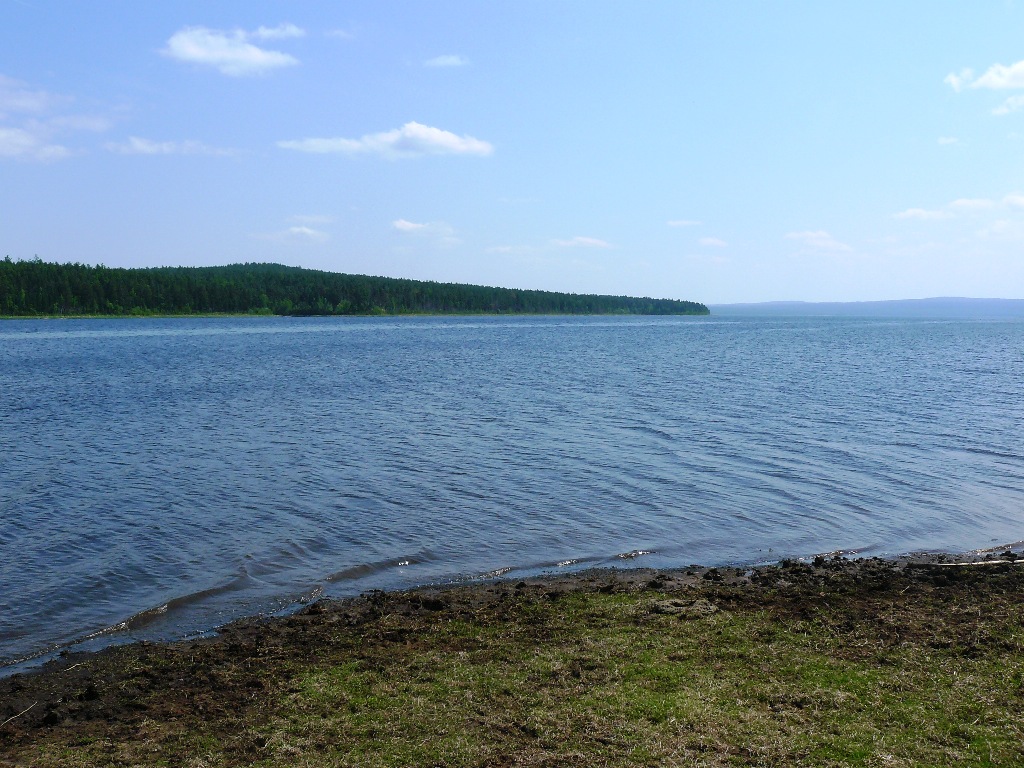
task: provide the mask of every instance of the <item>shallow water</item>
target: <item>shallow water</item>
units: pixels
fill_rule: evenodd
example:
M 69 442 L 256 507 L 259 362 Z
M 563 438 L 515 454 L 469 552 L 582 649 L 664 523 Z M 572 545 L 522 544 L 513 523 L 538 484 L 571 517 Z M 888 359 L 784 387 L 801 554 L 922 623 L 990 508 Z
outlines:
M 592 566 L 750 563 L 838 550 L 885 555 L 923 549 L 969 550 L 1024 539 L 1024 322 L 751 318 L 223 318 L 0 322 L 0 665 L 73 643 L 88 648 L 109 640 L 171 638 L 201 632 L 241 615 L 286 609 L 298 601 L 424 583 Z

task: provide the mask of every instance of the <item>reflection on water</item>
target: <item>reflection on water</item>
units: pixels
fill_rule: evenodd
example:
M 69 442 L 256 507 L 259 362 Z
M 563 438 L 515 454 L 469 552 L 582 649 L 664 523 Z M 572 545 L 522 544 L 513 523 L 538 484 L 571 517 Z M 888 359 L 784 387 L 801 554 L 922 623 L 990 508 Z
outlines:
M 888 554 L 924 548 L 969 549 L 1020 539 L 1024 494 L 1024 323 L 731 318 L 560 318 L 234 319 L 7 322 L 0 324 L 0 663 L 89 636 L 172 637 L 206 630 L 238 615 L 283 609 L 302 600 L 419 583 L 595 566 L 747 563 L 841 549 Z

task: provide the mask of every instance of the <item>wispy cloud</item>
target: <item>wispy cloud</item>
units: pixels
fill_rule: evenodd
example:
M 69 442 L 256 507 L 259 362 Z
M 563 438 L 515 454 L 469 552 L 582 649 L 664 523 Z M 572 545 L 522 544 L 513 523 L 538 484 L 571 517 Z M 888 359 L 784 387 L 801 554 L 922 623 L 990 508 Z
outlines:
M 296 38 L 305 37 L 306 31 L 293 24 L 289 23 L 282 23 L 276 27 L 270 28 L 260 26 L 256 31 L 252 33 L 252 37 L 263 40 Z
M 397 159 L 428 155 L 460 155 L 487 156 L 493 153 L 493 146 L 489 143 L 467 135 L 459 136 L 448 131 L 414 122 L 408 122 L 400 128 L 385 132 L 365 135 L 358 139 L 340 138 L 311 138 L 276 142 L 279 147 L 303 152 L 323 154 L 375 154 L 390 159 Z
M 668 227 L 675 227 L 679 228 L 686 227 L 699 226 L 702 222 L 695 220 L 690 220 L 682 219 L 680 220 L 671 220 L 666 222 Z
M 995 64 L 976 78 L 972 69 L 966 68 L 956 73 L 951 73 L 943 80 L 956 92 L 961 92 L 964 88 L 998 90 L 1009 90 L 1024 89 L 1024 60 L 1009 65 Z M 1002 116 L 1017 112 L 1024 109 L 1024 96 L 1011 96 L 991 111 L 993 115 Z
M 932 210 L 920 208 L 910 208 L 898 213 L 894 214 L 894 218 L 908 220 L 914 219 L 919 220 L 938 220 L 950 218 L 951 214 L 947 211 L 939 210 Z
M 983 227 L 976 232 L 977 237 L 985 239 L 991 238 L 1008 239 L 1015 239 L 1019 240 L 1022 233 L 1021 224 L 1019 221 L 1012 221 L 1004 219 L 998 219 Z
M 414 222 L 403 218 L 392 221 L 392 228 L 400 233 L 426 239 L 440 246 L 453 246 L 461 243 L 461 239 L 457 236 L 456 230 L 446 222 L 440 221 L 421 223 Z
M 982 88 L 999 90 L 1024 88 L 1024 61 L 1019 61 L 1011 65 L 994 64 L 982 75 L 971 82 L 970 87 L 975 88 Z
M 104 132 L 112 126 L 111 120 L 93 115 L 63 115 L 50 118 L 46 121 L 47 125 L 57 131 L 66 131 Z
M 310 241 L 319 243 L 326 242 L 329 238 L 328 233 L 305 226 L 293 226 L 286 229 L 286 234 L 289 238 Z
M 0 120 L 9 113 L 24 114 L 38 114 L 49 110 L 64 99 L 42 90 L 31 89 L 26 83 L 15 79 L 0 75 Z
M 938 137 L 937 143 L 941 146 L 948 146 L 956 144 L 960 141 L 955 137 Z
M 960 198 L 949 203 L 948 208 L 954 211 L 972 212 L 989 210 L 997 206 L 996 202 L 990 199 L 974 198 Z
M 459 55 L 442 55 L 424 61 L 424 66 L 434 68 L 447 68 L 467 66 L 470 62 L 466 57 Z
M 127 155 L 199 155 L 222 156 L 236 154 L 231 150 L 212 147 L 197 141 L 155 141 L 135 136 L 131 136 L 126 142 L 108 142 L 104 147 L 111 152 Z
M 330 234 L 325 231 L 302 225 L 294 225 L 281 230 L 271 232 L 257 233 L 252 236 L 258 239 L 299 246 L 323 244 L 330 240 Z
M 585 236 L 576 236 L 569 239 L 556 239 L 552 240 L 552 244 L 561 247 L 605 248 L 612 248 L 611 244 L 604 240 L 597 238 Z
M 712 237 L 703 237 L 698 240 L 700 246 L 722 248 L 727 247 L 727 242 L 718 238 Z
M 960 92 L 964 86 L 970 83 L 973 78 L 973 70 L 966 68 L 957 73 L 951 73 L 947 75 L 943 82 L 949 85 L 956 92 Z
M 342 29 L 334 29 L 326 32 L 325 36 L 345 40 L 350 40 L 355 39 L 355 34 L 350 31 Z
M 400 232 L 411 233 L 421 232 L 427 229 L 429 225 L 422 223 L 416 223 L 403 219 L 399 219 L 392 222 L 392 227 Z
M 259 75 L 275 69 L 299 64 L 298 60 L 289 54 L 262 48 L 249 42 L 250 37 L 261 40 L 301 36 L 303 31 L 293 25 L 283 25 L 272 29 L 261 27 L 256 32 L 247 32 L 242 30 L 222 31 L 199 26 L 185 28 L 172 35 L 162 53 L 169 57 L 183 62 L 213 67 L 223 74 L 231 76 Z
M 69 157 L 74 153 L 70 148 L 58 142 L 58 138 L 77 132 L 100 132 L 109 128 L 110 121 L 102 117 L 64 112 L 73 103 L 74 99 L 31 87 L 23 81 L 0 75 L 0 158 L 12 158 L 22 160 L 51 161 Z
M 1024 108 L 1024 96 L 1018 95 L 1007 98 L 1000 106 L 992 109 L 992 115 L 1001 116 L 1017 112 Z
M 952 201 L 937 209 L 911 208 L 895 214 L 893 218 L 932 221 L 966 217 L 975 219 L 984 213 L 1015 211 L 1024 209 L 1024 195 L 1016 193 L 1010 193 L 1000 199 L 982 198 L 960 198 Z
M 27 159 L 45 161 L 57 160 L 70 156 L 71 152 L 67 147 L 49 142 L 44 131 L 34 131 L 21 128 L 0 126 L 0 157 Z
M 289 221 L 299 224 L 308 225 L 322 225 L 329 224 L 334 222 L 334 217 L 329 215 L 313 214 L 297 214 L 289 217 Z
M 806 248 L 811 250 L 837 253 L 842 252 L 853 252 L 852 247 L 837 240 L 825 230 L 790 232 L 784 237 L 798 242 Z

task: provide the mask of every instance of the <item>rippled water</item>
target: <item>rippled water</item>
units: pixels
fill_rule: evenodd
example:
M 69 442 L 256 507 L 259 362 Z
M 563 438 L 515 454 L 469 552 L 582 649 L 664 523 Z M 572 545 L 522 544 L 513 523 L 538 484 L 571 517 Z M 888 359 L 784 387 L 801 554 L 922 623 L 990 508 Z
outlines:
M 349 595 L 373 588 L 609 564 L 653 565 L 749 563 L 837 550 L 892 554 L 921 549 L 967 550 L 1024 539 L 1024 322 L 744 318 L 550 318 L 236 319 L 0 322 L 0 664 L 85 639 L 166 638 L 202 631 L 241 615 L 277 610 L 321 594 Z

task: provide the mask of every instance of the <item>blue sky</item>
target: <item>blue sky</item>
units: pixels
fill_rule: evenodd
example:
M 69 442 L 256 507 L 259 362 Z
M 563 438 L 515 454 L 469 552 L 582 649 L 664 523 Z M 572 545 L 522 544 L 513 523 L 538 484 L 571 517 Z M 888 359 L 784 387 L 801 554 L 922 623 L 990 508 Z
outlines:
M 961 2 L 539 2 L 179 2 L 0 0 L 0 256 L 127 266 L 204 265 L 264 260 L 335 271 L 577 292 L 646 295 L 704 301 L 849 300 L 959 296 L 1024 298 L 1024 9 L 1004 0 Z

